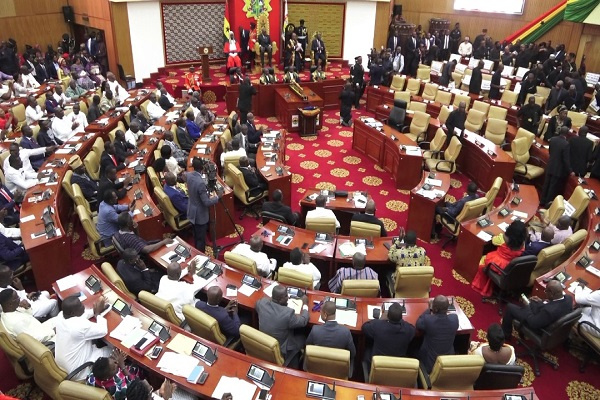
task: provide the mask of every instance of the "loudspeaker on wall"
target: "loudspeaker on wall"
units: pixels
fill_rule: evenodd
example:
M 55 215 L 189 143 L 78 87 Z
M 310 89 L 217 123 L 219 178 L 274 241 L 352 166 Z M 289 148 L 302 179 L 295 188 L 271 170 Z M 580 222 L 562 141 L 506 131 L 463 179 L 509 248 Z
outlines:
M 73 7 L 69 6 L 63 6 L 62 9 L 63 14 L 65 22 L 69 23 L 73 23 L 74 21 L 74 14 Z

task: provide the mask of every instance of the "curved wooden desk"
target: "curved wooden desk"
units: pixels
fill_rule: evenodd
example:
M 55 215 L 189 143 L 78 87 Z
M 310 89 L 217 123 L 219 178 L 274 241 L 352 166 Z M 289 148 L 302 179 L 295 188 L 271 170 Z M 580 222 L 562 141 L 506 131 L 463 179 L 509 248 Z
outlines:
M 335 381 L 338 399 L 350 399 L 362 394 L 368 400 L 377 388 L 383 392 L 401 393 L 403 399 L 425 400 L 434 397 L 463 397 L 467 396 L 471 399 L 492 399 L 501 400 L 505 391 L 439 392 L 406 388 L 385 387 L 350 381 L 334 379 L 289 368 L 277 366 L 232 350 L 216 345 L 162 319 L 128 297 L 108 281 L 95 265 L 75 275 L 75 280 L 79 283 L 74 287 L 61 292 L 55 283 L 53 288 L 61 300 L 80 291 L 88 297 L 83 303 L 89 308 L 99 296 L 107 297 L 107 303 L 111 304 L 118 298 L 131 305 L 133 315 L 141 320 L 146 330 L 154 319 L 170 329 L 171 339 L 161 345 L 167 347 L 176 335 L 181 335 L 194 341 L 198 341 L 213 349 L 217 348 L 218 360 L 211 366 L 199 362 L 209 374 L 206 382 L 202 385 L 189 383 L 185 378 L 162 372 L 157 366 L 161 358 L 154 360 L 137 355 L 121 345 L 120 341 L 114 339 L 107 335 L 104 339 L 114 346 L 122 350 L 133 360 L 146 369 L 172 380 L 188 391 L 203 398 L 210 398 L 221 376 L 235 376 L 244 378 L 251 365 L 254 364 L 274 372 L 275 382 L 270 391 L 274 398 L 283 399 L 305 399 L 307 380 L 314 380 L 332 385 Z M 84 282 L 92 273 L 102 281 L 103 290 L 96 295 L 92 295 L 85 286 Z M 123 319 L 112 310 L 105 316 L 110 332 L 117 327 Z M 538 399 L 531 387 L 521 389 L 511 389 L 510 393 L 521 394 L 534 399 Z M 413 306 L 407 302 L 407 308 Z M 164 353 L 171 350 L 165 349 Z
M 445 195 L 431 199 L 424 196 L 421 191 L 427 180 L 429 180 L 430 173 L 424 170 L 421 181 L 410 193 L 410 201 L 408 211 L 407 226 L 406 230 L 412 230 L 416 232 L 418 238 L 429 242 L 434 221 L 436 207 L 440 202 L 444 201 Z M 433 179 L 441 181 L 441 186 L 434 188 L 447 194 L 450 187 L 451 175 L 446 173 L 438 172 L 434 174 Z

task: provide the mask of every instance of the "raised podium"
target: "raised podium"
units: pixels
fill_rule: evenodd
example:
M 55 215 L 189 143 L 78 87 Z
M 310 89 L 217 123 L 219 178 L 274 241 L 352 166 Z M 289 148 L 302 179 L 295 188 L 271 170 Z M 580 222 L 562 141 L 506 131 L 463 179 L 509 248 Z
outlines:
M 201 54 L 202 70 L 202 76 L 203 82 L 210 82 L 211 80 L 209 72 L 209 55 L 213 54 L 213 47 L 211 46 L 200 46 L 198 49 L 200 56 Z

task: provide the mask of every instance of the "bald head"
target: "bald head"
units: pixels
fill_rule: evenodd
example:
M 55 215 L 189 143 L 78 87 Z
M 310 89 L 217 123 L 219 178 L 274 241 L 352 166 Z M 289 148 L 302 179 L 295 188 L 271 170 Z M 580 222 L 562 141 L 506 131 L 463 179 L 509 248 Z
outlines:
M 332 301 L 325 301 L 321 308 L 321 317 L 324 321 L 331 320 L 335 319 L 336 313 L 336 307 L 334 302 Z
M 249 242 L 251 250 L 258 253 L 259 252 L 261 251 L 263 245 L 263 241 L 262 240 L 259 236 L 255 235 L 251 237 Z
M 554 237 L 554 230 L 550 227 L 548 226 L 543 229 L 541 235 L 541 240 L 545 242 L 550 243 Z
M 374 215 L 375 211 L 375 204 L 374 200 L 370 199 L 372 200 L 368 200 L 366 205 L 365 208 L 365 213 L 368 214 Z
M 559 299 L 564 296 L 563 295 L 563 290 L 562 286 L 560 282 L 556 280 L 551 280 L 547 285 L 546 290 L 545 290 L 548 297 L 548 299 L 552 300 Z
M 62 306 L 63 316 L 66 319 L 73 317 L 81 316 L 84 313 L 85 309 L 80 300 L 78 296 L 71 296 L 63 300 Z
M 284 286 L 278 285 L 273 288 L 272 297 L 272 301 L 278 304 L 283 305 L 287 305 L 288 297 L 287 290 Z
M 222 299 L 223 295 L 222 290 L 217 286 L 211 286 L 207 291 L 207 304 L 214 306 L 219 305 Z
M 361 270 L 365 267 L 366 259 L 364 254 L 357 252 L 353 255 L 353 268 L 357 270 Z
M 179 263 L 175 262 L 172 262 L 168 265 L 167 270 L 167 275 L 170 280 L 179 281 L 181 274 L 181 267 Z
M 432 305 L 432 312 L 435 314 L 443 314 L 447 313 L 449 305 L 449 302 L 446 296 L 440 295 L 439 295 L 434 298 Z
M 557 223 L 557 226 L 559 230 L 564 230 L 568 229 L 571 223 L 571 218 L 568 216 L 564 215 L 560 217 Z

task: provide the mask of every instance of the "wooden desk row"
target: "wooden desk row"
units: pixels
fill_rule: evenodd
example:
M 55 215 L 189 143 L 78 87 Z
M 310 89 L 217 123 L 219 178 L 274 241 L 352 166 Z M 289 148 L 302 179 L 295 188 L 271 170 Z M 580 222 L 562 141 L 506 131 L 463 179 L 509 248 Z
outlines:
M 120 299 L 131 305 L 133 315 L 141 320 L 143 328 L 148 329 L 153 319 L 170 329 L 171 338 L 161 345 L 167 347 L 176 335 L 181 335 L 194 341 L 198 341 L 213 349 L 217 349 L 218 359 L 212 366 L 199 362 L 209 374 L 204 385 L 190 383 L 184 378 L 163 372 L 157 367 L 161 359 L 152 360 L 147 357 L 139 356 L 123 346 L 121 342 L 107 335 L 104 339 L 112 345 L 122 350 L 134 361 L 146 369 L 172 380 L 189 392 L 204 398 L 210 398 L 222 376 L 244 377 L 253 363 L 274 373 L 275 382 L 269 393 L 274 397 L 293 400 L 306 398 L 307 380 L 322 382 L 332 386 L 335 381 L 337 399 L 348 399 L 363 395 L 368 400 L 377 388 L 382 391 L 401 395 L 405 399 L 424 400 L 436 397 L 468 397 L 472 399 L 502 399 L 505 392 L 501 390 L 457 392 L 439 392 L 407 388 L 383 387 L 352 381 L 334 379 L 294 369 L 278 366 L 214 344 L 162 319 L 128 297 L 106 279 L 95 265 L 73 276 L 79 284 L 62 292 L 55 283 L 53 287 L 58 296 L 62 299 L 80 292 L 86 293 L 87 298 L 83 303 L 89 308 L 101 295 L 107 299 L 107 303 L 112 304 L 116 299 Z M 101 279 L 103 291 L 92 296 L 85 286 L 85 280 L 92 274 Z M 115 329 L 123 319 L 113 311 L 109 311 L 106 316 L 109 332 Z M 411 315 L 427 308 L 426 300 L 415 303 L 407 301 L 406 306 Z M 537 399 L 533 388 L 510 389 L 511 393 L 520 394 Z M 372 299 L 374 304 L 379 304 L 382 300 Z M 228 274 L 230 270 L 226 268 L 224 274 Z M 225 280 L 221 277 L 214 282 Z

